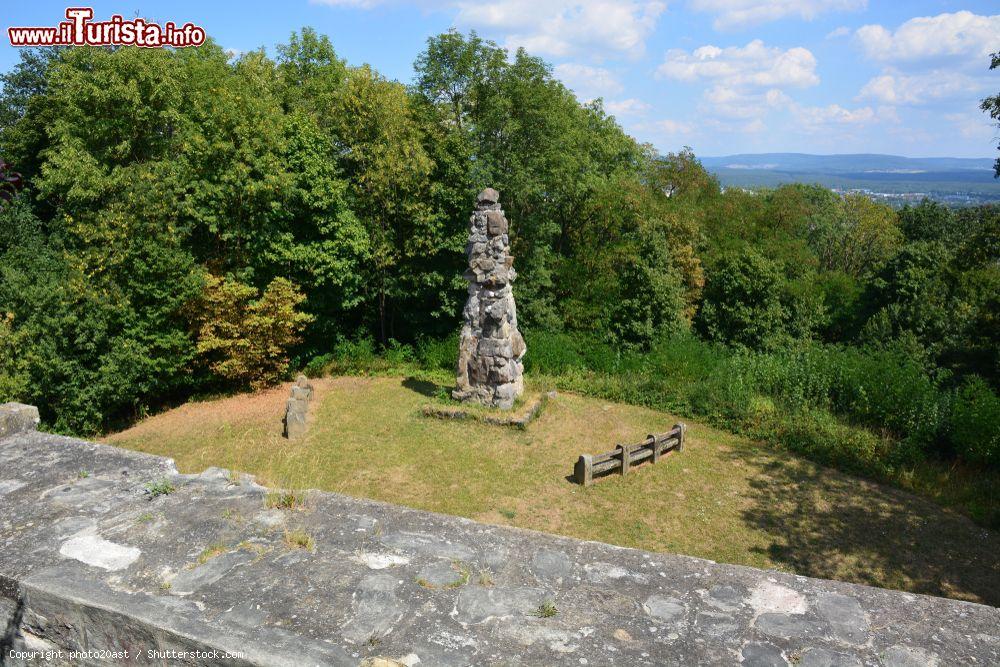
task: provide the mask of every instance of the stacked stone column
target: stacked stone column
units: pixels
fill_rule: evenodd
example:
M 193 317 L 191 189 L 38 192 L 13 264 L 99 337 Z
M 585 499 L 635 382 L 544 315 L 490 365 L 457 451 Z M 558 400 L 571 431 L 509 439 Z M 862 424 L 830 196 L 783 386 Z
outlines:
M 517 326 L 516 308 L 511 286 L 516 276 L 509 250 L 508 222 L 499 204 L 497 191 L 488 187 L 478 195 L 476 208 L 470 219 L 468 243 L 466 249 L 469 261 L 464 277 L 469 281 L 468 298 L 464 309 L 457 370 L 457 388 L 452 392 L 455 399 L 506 409 L 512 407 L 516 398 L 523 393 L 523 357 L 527 348 Z

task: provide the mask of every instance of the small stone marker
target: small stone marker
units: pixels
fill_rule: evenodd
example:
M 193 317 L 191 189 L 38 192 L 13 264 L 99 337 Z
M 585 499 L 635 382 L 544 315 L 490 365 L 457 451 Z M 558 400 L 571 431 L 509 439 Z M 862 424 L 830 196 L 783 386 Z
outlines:
M 291 390 L 291 396 L 286 402 L 286 411 L 284 419 L 284 437 L 290 439 L 302 436 L 306 429 L 306 417 L 308 409 L 314 390 L 305 375 L 299 374 Z
M 455 399 L 508 409 L 512 407 L 516 398 L 523 393 L 523 357 L 527 347 L 518 329 L 516 308 L 511 286 L 516 276 L 509 250 L 508 222 L 499 204 L 499 193 L 491 188 L 486 188 L 477 196 L 477 206 L 470 219 L 467 248 L 468 268 L 463 276 L 469 281 L 468 298 L 464 309 L 456 377 L 457 388 L 451 393 Z

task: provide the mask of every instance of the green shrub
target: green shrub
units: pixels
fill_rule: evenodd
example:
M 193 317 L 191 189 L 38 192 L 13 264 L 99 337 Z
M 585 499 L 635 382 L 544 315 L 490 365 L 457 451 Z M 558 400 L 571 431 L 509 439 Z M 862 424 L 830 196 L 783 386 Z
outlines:
M 30 385 L 30 376 L 28 364 L 25 357 L 28 347 L 28 332 L 24 330 L 16 330 L 13 325 L 14 317 L 12 313 L 0 313 L 0 402 L 22 399 L 27 395 Z
M 374 366 L 378 357 L 376 353 L 374 341 L 370 338 L 360 338 L 356 340 L 343 339 L 338 342 L 334 350 L 334 355 L 333 369 L 339 372 L 355 372 L 369 370 Z
M 647 353 L 624 352 L 613 356 L 602 344 L 566 334 L 533 334 L 542 343 L 529 351 L 527 370 L 554 376 L 563 389 L 691 416 L 801 453 L 815 460 L 865 474 L 883 476 L 926 457 L 948 420 L 949 397 L 924 368 L 923 361 L 902 348 L 864 349 L 810 343 L 770 352 L 734 349 L 702 341 L 688 334 L 661 340 Z M 982 415 L 982 423 L 999 423 L 996 416 Z M 542 359 L 531 359 L 539 347 Z
M 416 355 L 412 346 L 398 342 L 392 338 L 384 351 L 384 358 L 392 365 L 400 365 L 409 363 L 414 361 Z
M 953 402 L 949 433 L 950 439 L 957 453 L 968 461 L 996 466 L 1000 467 L 1000 398 L 990 388 L 983 379 L 976 376 L 970 376 L 957 391 Z
M 291 282 L 283 278 L 275 278 L 259 296 L 257 289 L 233 279 L 216 277 L 209 274 L 201 297 L 193 309 L 198 338 L 197 351 L 207 362 L 213 373 L 227 381 L 259 388 L 275 383 L 288 368 L 288 351 L 299 342 L 302 329 L 313 317 L 297 310 L 305 297 Z
M 945 420 L 946 397 L 920 363 L 898 350 L 866 350 L 825 345 L 808 344 L 801 347 L 768 354 L 742 354 L 734 357 L 742 375 L 748 377 L 759 391 L 780 401 L 785 408 L 792 411 L 819 409 L 828 410 L 860 425 L 888 429 L 900 438 L 905 438 L 918 445 L 925 446 L 934 440 Z
M 790 315 L 788 308 L 782 302 L 784 279 L 781 265 L 748 247 L 741 252 L 724 256 L 706 280 L 704 297 L 697 323 L 708 339 L 756 349 L 772 349 L 784 342 L 787 337 L 787 325 Z
M 577 339 L 569 334 L 538 331 L 526 335 L 526 343 L 528 347 L 528 352 L 524 359 L 526 372 L 550 375 L 560 375 L 571 369 L 581 369 L 587 367 L 583 358 L 577 350 Z
M 304 374 L 311 378 L 319 378 L 326 374 L 330 366 L 335 360 L 335 356 L 331 353 L 326 353 L 312 358 L 306 365 L 303 370 Z
M 458 345 L 457 336 L 450 336 L 438 339 L 425 337 L 418 340 L 416 347 L 416 359 L 423 368 L 430 370 L 442 370 L 453 371 L 456 364 Z

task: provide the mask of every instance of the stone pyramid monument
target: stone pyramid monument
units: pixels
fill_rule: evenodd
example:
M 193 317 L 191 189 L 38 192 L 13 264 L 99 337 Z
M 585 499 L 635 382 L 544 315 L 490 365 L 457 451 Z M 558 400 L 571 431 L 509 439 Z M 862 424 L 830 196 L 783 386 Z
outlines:
M 478 194 L 476 207 L 470 219 L 468 244 L 466 250 L 469 261 L 464 276 L 469 282 L 468 297 L 464 310 L 457 369 L 457 387 L 452 394 L 455 399 L 508 409 L 523 391 L 523 357 L 527 348 L 517 326 L 516 308 L 511 285 L 516 276 L 509 250 L 508 222 L 498 202 L 498 192 L 490 187 Z

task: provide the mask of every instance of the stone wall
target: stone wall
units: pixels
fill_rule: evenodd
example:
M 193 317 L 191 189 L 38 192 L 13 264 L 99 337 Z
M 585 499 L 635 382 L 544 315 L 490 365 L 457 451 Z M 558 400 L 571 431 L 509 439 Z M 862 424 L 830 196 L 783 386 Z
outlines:
M 507 409 L 513 406 L 515 399 L 523 393 L 523 357 L 526 351 L 525 341 L 518 330 L 516 308 L 512 287 L 516 275 L 510 250 L 507 219 L 499 204 L 497 190 L 487 188 L 478 195 L 476 208 L 470 219 L 467 249 L 468 268 L 463 276 L 469 281 L 468 296 L 463 313 L 463 325 L 461 331 L 454 398 Z
M 25 429 L 0 440 L 0 664 L 109 664 L 109 659 L 69 659 L 69 650 L 129 652 L 128 664 L 424 666 L 495 665 L 789 665 L 884 666 L 1000 664 L 1000 610 L 992 607 L 632 549 L 503 527 L 330 493 L 297 493 L 294 502 L 280 502 L 250 477 L 212 468 L 200 474 L 179 475 L 170 459 Z M 35 651 L 53 651 L 47 663 Z

